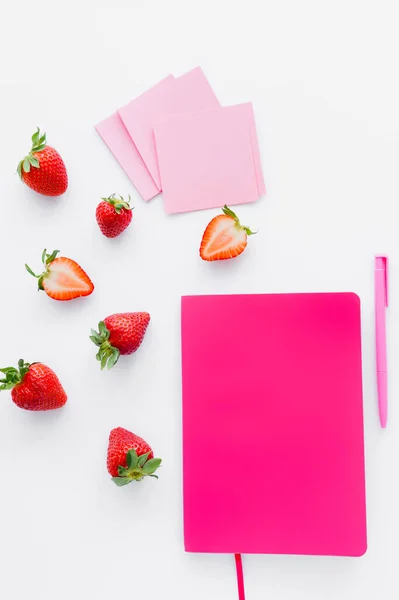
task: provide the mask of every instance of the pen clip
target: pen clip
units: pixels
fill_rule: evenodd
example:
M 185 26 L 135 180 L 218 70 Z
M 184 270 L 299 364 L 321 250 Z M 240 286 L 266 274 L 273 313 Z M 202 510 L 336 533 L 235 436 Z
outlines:
M 388 257 L 385 255 L 377 255 L 375 264 L 376 268 L 384 271 L 384 283 L 385 301 L 385 305 L 388 306 L 388 278 L 389 280 L 388 271 Z

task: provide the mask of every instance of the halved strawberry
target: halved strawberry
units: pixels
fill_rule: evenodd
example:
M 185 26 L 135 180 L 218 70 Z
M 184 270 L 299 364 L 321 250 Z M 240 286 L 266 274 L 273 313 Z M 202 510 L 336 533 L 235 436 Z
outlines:
M 33 276 L 38 279 L 38 290 L 44 290 L 50 298 L 60 301 L 65 301 L 89 295 L 93 292 L 94 286 L 91 280 L 82 268 L 74 260 L 64 257 L 55 258 L 60 250 L 56 250 L 51 254 L 47 254 L 46 248 L 42 255 L 42 261 L 45 267 L 45 271 L 41 275 L 36 275 L 26 263 L 25 269 Z
M 203 235 L 200 248 L 200 255 L 203 260 L 209 261 L 229 259 L 237 256 L 243 252 L 247 245 L 247 236 L 255 234 L 247 227 L 241 225 L 239 220 L 235 213 L 225 205 L 223 208 L 223 214 L 217 216 L 210 221 Z

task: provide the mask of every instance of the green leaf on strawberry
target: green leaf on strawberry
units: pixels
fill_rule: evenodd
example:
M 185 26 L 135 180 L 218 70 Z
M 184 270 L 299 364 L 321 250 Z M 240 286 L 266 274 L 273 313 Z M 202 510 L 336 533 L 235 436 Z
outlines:
M 18 369 L 14 367 L 9 367 L 0 369 L 0 372 L 6 376 L 0 380 L 0 391 L 5 390 L 9 390 L 16 386 L 17 384 L 21 383 L 24 377 L 29 370 L 31 365 L 29 363 L 25 363 L 23 359 L 18 360 Z
M 126 467 L 119 465 L 118 470 L 118 477 L 112 477 L 112 480 L 119 486 L 123 486 L 132 481 L 140 481 L 147 476 L 158 478 L 154 473 L 161 466 L 162 459 L 158 458 L 153 458 L 148 461 L 149 452 L 139 457 L 135 449 L 130 449 L 126 455 Z
M 136 467 L 138 463 L 138 458 L 137 453 L 135 449 L 130 449 L 132 450 L 129 450 L 126 456 L 126 460 L 128 469 L 132 469 Z
M 118 468 L 118 474 L 120 477 L 124 477 L 127 476 L 128 472 L 128 469 L 119 465 Z
M 150 453 L 151 452 L 148 452 L 142 455 L 138 458 L 138 464 L 140 467 L 144 467 L 143 466 L 147 460 Z
M 108 370 L 112 368 L 115 365 L 119 358 L 120 354 L 119 350 L 115 348 L 113 348 L 112 353 L 108 360 L 107 365 Z
M 154 458 L 152 459 L 151 459 L 146 462 L 145 463 L 142 468 L 144 473 L 147 475 L 152 475 L 159 467 L 162 461 L 158 458 Z
M 108 359 L 109 358 L 107 354 L 105 352 L 103 355 L 99 355 L 99 357 L 98 357 L 101 363 L 101 370 L 102 370 L 106 367 Z
M 30 156 L 29 159 L 30 164 L 34 167 L 37 168 L 39 168 L 39 163 L 38 159 L 32 156 Z
M 110 333 L 105 324 L 104 321 L 100 321 L 98 325 L 98 332 L 92 329 L 90 339 L 99 349 L 96 355 L 97 360 L 100 361 L 102 371 L 106 366 L 109 371 L 119 359 L 120 351 L 109 343 Z
M 130 203 L 131 199 L 130 194 L 128 197 L 128 201 L 125 201 L 123 197 L 119 194 L 119 198 L 117 198 L 115 193 L 113 194 L 107 198 L 103 197 L 102 199 L 104 202 L 108 202 L 115 210 L 119 215 L 122 211 L 122 209 L 129 210 L 133 210 L 129 203 Z
M 112 479 L 117 486 L 123 486 L 129 484 L 131 481 L 131 479 L 127 477 L 113 477 Z
M 55 249 L 51 254 L 48 254 L 46 249 L 44 249 L 42 255 L 42 261 L 45 268 L 44 272 L 38 275 L 34 273 L 32 269 L 25 263 L 25 268 L 29 274 L 38 279 L 38 290 L 43 290 L 43 279 L 48 276 L 49 273 L 48 268 L 55 259 L 60 251 Z
M 35 168 L 40 168 L 40 161 L 37 156 L 33 156 L 34 153 L 38 153 L 46 148 L 46 134 L 40 135 L 40 130 L 38 127 L 37 130 L 32 136 L 32 147 L 28 155 L 23 158 L 19 163 L 17 169 L 18 174 L 22 180 L 22 172 L 29 173 L 31 169 L 31 166 Z

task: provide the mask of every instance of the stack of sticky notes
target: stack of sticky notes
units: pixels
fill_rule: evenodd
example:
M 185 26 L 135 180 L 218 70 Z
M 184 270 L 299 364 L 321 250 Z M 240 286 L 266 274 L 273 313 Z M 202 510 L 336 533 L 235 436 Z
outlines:
M 201 69 L 197 68 L 177 78 L 170 75 L 123 107 L 96 126 L 98 132 L 143 198 L 148 201 L 162 191 L 166 213 L 175 213 L 253 202 L 265 193 L 253 108 L 251 103 L 225 107 L 221 106 Z

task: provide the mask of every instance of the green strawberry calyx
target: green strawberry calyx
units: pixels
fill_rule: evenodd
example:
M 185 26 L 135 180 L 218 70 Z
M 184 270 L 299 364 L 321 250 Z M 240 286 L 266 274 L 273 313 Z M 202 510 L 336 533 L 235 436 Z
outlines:
M 242 226 L 236 214 L 226 205 L 222 208 L 223 213 L 227 216 L 231 218 L 235 221 L 235 226 L 240 230 L 244 230 L 247 235 L 253 235 L 257 233 L 257 231 L 252 231 L 249 227 L 245 226 Z
M 17 168 L 18 176 L 22 179 L 23 172 L 30 173 L 31 167 L 36 168 L 40 168 L 40 162 L 38 157 L 33 154 L 38 153 L 45 149 L 46 145 L 46 134 L 41 135 L 39 127 L 38 127 L 36 132 L 32 136 L 32 147 L 30 151 L 19 163 Z
M 42 262 L 45 267 L 45 271 L 39 275 L 35 274 L 31 268 L 25 263 L 25 268 L 29 274 L 38 279 L 38 290 L 44 290 L 43 284 L 43 280 L 50 275 L 49 267 L 55 259 L 60 251 L 55 249 L 51 254 L 48 254 L 46 249 L 44 249 L 42 255 Z
M 98 325 L 98 331 L 91 329 L 90 339 L 99 349 L 96 355 L 97 360 L 100 361 L 102 371 L 106 366 L 109 371 L 119 359 L 120 353 L 119 349 L 111 345 L 109 341 L 110 336 L 110 332 L 103 321 L 100 321 Z
M 0 373 L 2 373 L 6 376 L 0 380 L 0 391 L 5 390 L 9 390 L 21 383 L 27 372 L 28 372 L 31 365 L 29 363 L 25 363 L 23 359 L 18 360 L 18 368 L 12 367 L 8 367 L 0 369 Z
M 119 194 L 119 198 L 117 198 L 115 193 L 113 194 L 107 198 L 103 197 L 102 201 L 109 203 L 114 209 L 117 214 L 121 213 L 123 209 L 126 210 L 133 210 L 133 206 L 132 208 L 130 205 L 131 198 L 129 194 L 127 202 L 125 201 L 123 197 Z
M 158 478 L 155 472 L 159 467 L 163 459 L 157 458 L 148 459 L 150 452 L 142 455 L 138 456 L 135 449 L 130 449 L 126 455 L 126 467 L 118 465 L 118 476 L 112 478 L 115 484 L 120 487 L 128 484 L 133 481 L 140 481 L 147 476 Z

